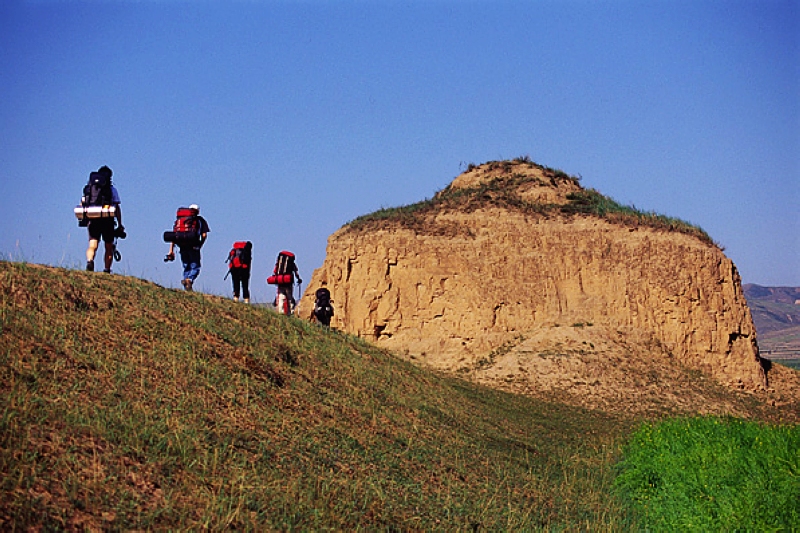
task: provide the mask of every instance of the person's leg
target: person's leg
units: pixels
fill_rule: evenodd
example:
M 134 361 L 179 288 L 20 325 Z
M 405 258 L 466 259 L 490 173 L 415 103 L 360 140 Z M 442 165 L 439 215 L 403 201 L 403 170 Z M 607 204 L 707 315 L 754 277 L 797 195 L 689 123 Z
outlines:
M 281 312 L 286 315 L 291 315 L 294 307 L 293 289 L 293 285 L 289 284 L 287 285 L 280 285 L 280 291 L 283 295 L 283 304 Z
M 287 315 L 289 314 L 289 302 L 286 291 L 286 285 L 278 285 L 277 309 L 279 313 Z
M 184 275 L 185 276 L 184 287 L 189 291 L 193 290 L 193 283 L 199 275 L 201 267 L 200 254 L 200 250 L 188 250 L 186 267 Z
M 192 290 L 192 285 L 193 281 L 192 276 L 195 266 L 195 261 L 193 253 L 193 250 L 186 248 L 180 248 L 179 250 L 183 269 L 182 280 L 181 282 L 185 290 L 190 291 Z
M 249 303 L 250 297 L 249 283 L 250 279 L 250 273 L 249 269 L 243 272 L 241 277 L 242 293 L 245 303 Z
M 86 268 L 87 271 L 94 271 L 94 260 L 99 243 L 99 240 L 91 238 L 90 237 L 88 247 L 86 251 L 86 261 L 87 259 Z
M 193 283 L 199 275 L 201 267 L 201 255 L 200 250 L 192 250 L 192 258 L 191 271 L 189 277 Z
M 193 283 L 199 275 L 200 271 L 200 264 L 199 260 L 194 259 L 189 265 L 189 270 L 188 277 Z
M 234 268 L 230 270 L 233 286 L 233 295 L 234 301 L 238 301 L 240 293 L 241 277 L 237 269 Z
M 111 241 L 105 241 L 104 244 L 105 244 L 104 269 L 105 272 L 110 273 L 112 265 L 113 260 L 114 246 L 113 240 Z
M 87 271 L 94 271 L 94 261 L 102 233 L 98 223 L 90 221 L 87 228 L 89 237 L 89 241 L 86 253 L 86 258 L 87 262 L 86 267 Z

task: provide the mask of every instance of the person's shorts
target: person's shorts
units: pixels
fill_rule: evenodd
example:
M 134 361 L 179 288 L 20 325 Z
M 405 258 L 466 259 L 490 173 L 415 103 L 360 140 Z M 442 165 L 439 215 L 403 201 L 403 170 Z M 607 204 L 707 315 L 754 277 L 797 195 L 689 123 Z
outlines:
M 103 240 L 103 242 L 109 243 L 114 241 L 115 225 L 115 218 L 106 218 L 108 219 L 91 220 L 88 227 L 89 238 L 95 240 Z

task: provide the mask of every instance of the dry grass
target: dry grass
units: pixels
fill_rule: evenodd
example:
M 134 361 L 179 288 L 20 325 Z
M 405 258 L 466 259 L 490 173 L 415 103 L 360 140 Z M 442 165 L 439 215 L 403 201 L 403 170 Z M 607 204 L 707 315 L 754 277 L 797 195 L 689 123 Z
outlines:
M 354 530 L 622 530 L 634 527 L 630 517 L 612 494 L 614 460 L 634 420 L 486 389 L 419 369 L 355 338 L 224 299 L 170 290 L 132 278 L 1 262 L 0 275 L 0 529 L 7 530 Z
M 494 177 L 472 187 L 464 188 L 448 187 L 436 193 L 434 197 L 409 205 L 382 209 L 349 222 L 347 226 L 351 231 L 370 231 L 388 228 L 398 225 L 421 234 L 449 234 L 453 228 L 442 228 L 432 221 L 432 214 L 454 210 L 468 213 L 476 210 L 497 207 L 534 216 L 548 217 L 561 216 L 565 217 L 588 216 L 597 217 L 625 227 L 648 227 L 662 231 L 683 233 L 691 235 L 712 246 L 719 247 L 704 230 L 686 221 L 652 212 L 644 212 L 633 206 L 625 206 L 593 189 L 581 189 L 577 192 L 568 194 L 566 203 L 542 203 L 528 200 L 519 192 L 527 185 L 534 183 L 555 185 L 559 182 L 568 182 L 577 187 L 581 179 L 559 170 L 535 164 L 527 156 L 510 161 L 493 161 L 480 166 L 469 165 L 468 173 L 480 168 Z

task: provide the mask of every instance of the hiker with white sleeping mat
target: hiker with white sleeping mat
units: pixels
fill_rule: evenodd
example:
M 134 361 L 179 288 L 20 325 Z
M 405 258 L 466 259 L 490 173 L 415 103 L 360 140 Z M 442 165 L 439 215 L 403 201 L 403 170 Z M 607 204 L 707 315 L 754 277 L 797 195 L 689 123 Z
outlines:
M 84 186 L 81 204 L 73 210 L 79 221 L 79 226 L 88 228 L 89 241 L 86 253 L 86 271 L 94 271 L 94 261 L 100 240 L 103 240 L 105 249 L 104 260 L 104 272 L 110 273 L 113 259 L 119 260 L 120 256 L 116 249 L 116 239 L 127 237 L 122 221 L 119 192 L 112 184 L 112 170 L 107 166 L 102 166 L 98 171 L 90 173 L 89 182 Z

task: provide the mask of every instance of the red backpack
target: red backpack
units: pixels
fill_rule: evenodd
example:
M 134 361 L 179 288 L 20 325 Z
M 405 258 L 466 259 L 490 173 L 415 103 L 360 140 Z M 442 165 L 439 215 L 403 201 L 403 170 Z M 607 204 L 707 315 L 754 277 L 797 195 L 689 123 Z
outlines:
M 277 284 L 281 285 L 294 283 L 294 275 L 297 270 L 295 263 L 295 257 L 293 253 L 288 251 L 281 251 L 278 255 L 274 270 L 274 274 L 266 279 L 269 284 Z
M 176 218 L 173 227 L 173 231 L 164 232 L 163 238 L 165 242 L 171 242 L 177 244 L 194 244 L 200 241 L 201 225 L 199 217 L 199 210 L 192 208 L 182 207 L 177 209 Z
M 246 269 L 250 267 L 251 259 L 251 251 L 252 245 L 250 241 L 238 241 L 233 244 L 233 248 L 230 250 L 227 261 L 228 263 L 229 269 L 237 268 Z

